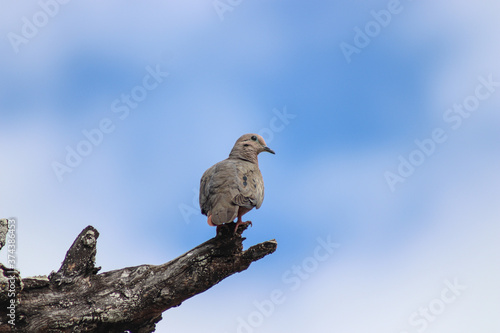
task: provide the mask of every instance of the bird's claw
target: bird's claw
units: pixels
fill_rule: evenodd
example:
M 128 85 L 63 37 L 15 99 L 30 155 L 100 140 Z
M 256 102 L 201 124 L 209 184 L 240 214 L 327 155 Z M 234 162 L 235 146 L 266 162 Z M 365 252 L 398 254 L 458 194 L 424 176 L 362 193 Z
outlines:
M 236 233 L 239 225 L 246 225 L 250 224 L 248 225 L 252 226 L 252 222 L 251 221 L 241 222 L 243 221 L 238 221 L 236 224 L 234 231 L 234 233 Z

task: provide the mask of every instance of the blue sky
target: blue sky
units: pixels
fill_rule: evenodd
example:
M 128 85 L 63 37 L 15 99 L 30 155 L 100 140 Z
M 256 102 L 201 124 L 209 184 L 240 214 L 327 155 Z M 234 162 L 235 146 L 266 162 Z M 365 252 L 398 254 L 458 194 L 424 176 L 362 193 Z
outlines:
M 240 134 L 261 132 L 277 155 L 261 154 L 260 165 L 267 189 L 262 207 L 247 214 L 254 224 L 246 233 L 246 246 L 274 238 L 279 242 L 277 252 L 165 314 L 156 331 L 213 332 L 333 331 L 338 332 L 497 332 L 500 326 L 494 319 L 500 308 L 498 282 L 499 189 L 500 89 L 500 27 L 497 16 L 500 6 L 496 1 L 389 1 L 351 2 L 214 1 L 210 0 L 127 2 L 71 1 L 65 4 L 44 1 L 7 4 L 0 14 L 0 150 L 4 158 L 0 174 L 0 216 L 18 218 L 18 266 L 23 276 L 46 274 L 58 269 L 66 251 L 80 231 L 90 223 L 100 231 L 97 261 L 104 271 L 148 263 L 159 264 L 172 259 L 215 235 L 197 209 L 199 178 L 207 168 L 226 157 Z M 67 164 L 68 149 L 85 153 L 70 171 L 58 176 L 53 164 Z M 327 256 L 317 257 L 317 248 L 329 239 L 340 246 Z M 459 126 L 444 115 L 456 105 L 462 106 Z M 359 45 L 358 27 L 370 39 L 368 45 Z M 223 3 L 232 8 L 219 15 L 213 5 Z M 341 45 L 356 47 L 358 52 L 345 56 Z M 436 142 L 433 133 L 438 129 L 446 139 Z M 387 172 L 400 179 L 389 185 Z M 415 142 L 426 142 L 428 153 Z M 271 309 L 261 306 L 276 301 Z

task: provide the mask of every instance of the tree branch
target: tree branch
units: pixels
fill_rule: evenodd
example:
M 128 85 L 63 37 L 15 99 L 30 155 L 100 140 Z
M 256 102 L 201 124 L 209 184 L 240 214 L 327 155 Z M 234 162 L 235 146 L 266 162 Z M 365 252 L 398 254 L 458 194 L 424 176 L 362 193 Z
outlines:
M 6 243 L 6 236 L 8 232 L 8 220 L 6 219 L 0 219 L 0 251 Z
M 255 245 L 244 251 L 241 234 L 247 226 L 239 226 L 237 234 L 233 233 L 235 223 L 231 223 L 220 228 L 218 235 L 175 259 L 162 265 L 143 265 L 97 274 L 99 268 L 95 268 L 96 240 L 100 234 L 91 225 L 82 231 L 68 251 L 61 267 L 57 273 L 51 273 L 49 277 L 35 277 L 22 279 L 23 287 L 19 294 L 19 303 L 16 314 L 16 329 L 28 332 L 42 331 L 47 332 L 154 332 L 156 323 L 161 319 L 162 312 L 179 305 L 188 298 L 205 291 L 232 274 L 246 270 L 251 263 L 260 259 L 276 250 L 277 242 L 273 240 Z M 0 308 L 0 331 L 10 327 L 6 320 L 5 306 Z
M 100 269 L 95 267 L 96 245 L 99 233 L 93 226 L 88 226 L 83 230 L 75 240 L 66 255 L 62 265 L 57 273 L 50 274 L 49 279 L 52 282 L 58 284 L 67 283 L 71 283 L 74 278 L 82 277 L 86 277 L 92 274 L 96 274 Z

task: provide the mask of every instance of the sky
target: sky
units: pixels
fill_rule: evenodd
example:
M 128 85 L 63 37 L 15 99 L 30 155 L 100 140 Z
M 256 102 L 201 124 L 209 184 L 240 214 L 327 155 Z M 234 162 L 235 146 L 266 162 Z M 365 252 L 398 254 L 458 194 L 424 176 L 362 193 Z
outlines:
M 254 225 L 245 232 L 245 247 L 276 238 L 277 251 L 174 309 L 165 312 L 156 332 L 373 332 L 414 333 L 499 332 L 500 289 L 499 283 L 500 119 L 500 2 L 492 0 L 466 1 L 289 1 L 203 0 L 123 2 L 125 1 L 3 1 L 0 19 L 0 149 L 3 159 L 0 169 L 0 216 L 17 218 L 17 266 L 22 276 L 47 275 L 58 268 L 74 239 L 88 224 L 98 229 L 97 263 L 102 272 L 126 267 L 167 262 L 216 235 L 199 210 L 197 200 L 199 180 L 205 170 L 228 155 L 236 139 L 244 133 L 260 133 L 277 155 L 261 154 L 258 159 L 267 189 L 262 207 L 245 215 Z

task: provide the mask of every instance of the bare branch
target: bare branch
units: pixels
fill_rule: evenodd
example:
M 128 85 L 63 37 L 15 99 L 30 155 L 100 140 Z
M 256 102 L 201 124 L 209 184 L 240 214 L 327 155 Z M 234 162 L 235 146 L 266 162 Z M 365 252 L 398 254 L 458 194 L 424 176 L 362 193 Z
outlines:
M 6 243 L 6 236 L 8 232 L 8 220 L 6 219 L 0 219 L 0 251 Z
M 82 231 L 68 251 L 61 267 L 57 273 L 53 273 L 48 277 L 23 278 L 23 288 L 20 293 L 16 329 L 23 331 L 66 332 L 153 332 L 156 324 L 161 318 L 162 312 L 179 305 L 185 300 L 210 288 L 228 276 L 247 269 L 251 263 L 260 259 L 276 250 L 278 244 L 273 240 L 255 245 L 244 251 L 241 234 L 248 226 L 240 226 L 237 233 L 233 233 L 234 223 L 221 228 L 218 235 L 175 259 L 162 265 L 145 265 L 130 267 L 98 274 L 95 267 L 96 241 L 99 234 L 93 227 L 89 226 Z M 0 332 L 8 327 L 3 319 L 0 324 Z M 4 309 L 0 307 L 0 316 L 5 317 Z
M 95 262 L 97 238 L 99 237 L 99 233 L 93 226 L 87 226 L 76 239 L 68 251 L 62 265 L 57 273 L 51 273 L 48 279 L 57 284 L 66 283 L 71 283 L 75 277 L 85 277 L 98 272 L 100 268 L 95 268 Z

